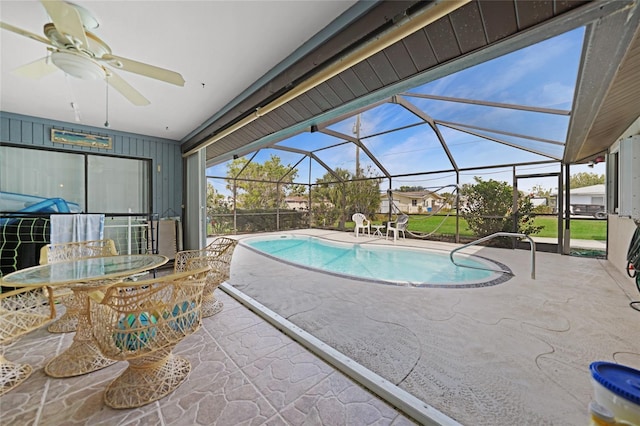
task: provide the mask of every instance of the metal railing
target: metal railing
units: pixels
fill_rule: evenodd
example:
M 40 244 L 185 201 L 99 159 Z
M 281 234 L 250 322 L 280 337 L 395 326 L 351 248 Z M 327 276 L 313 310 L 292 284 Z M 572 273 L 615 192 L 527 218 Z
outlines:
M 151 215 L 144 216 L 138 215 L 123 215 L 119 216 L 109 215 L 105 217 L 104 228 L 104 238 L 110 238 L 115 242 L 118 253 L 123 254 L 134 254 L 157 253 L 158 228 L 157 223 L 158 218 Z
M 37 265 L 39 261 L 40 248 L 51 242 L 50 221 L 52 215 L 58 213 L 0 212 L 0 277 L 16 270 Z M 158 220 L 157 215 L 149 214 L 105 214 L 104 237 L 113 240 L 119 253 L 128 254 L 158 253 Z
M 505 232 L 498 232 L 479 239 L 470 243 L 468 243 L 451 251 L 449 256 L 452 263 L 457 266 L 503 273 L 512 274 L 512 272 L 499 269 L 488 268 L 459 264 L 454 261 L 453 255 L 457 252 L 467 247 L 479 244 L 497 237 L 509 237 L 526 238 L 529 242 L 531 249 L 531 279 L 535 279 L 535 242 L 531 237 L 525 234 Z

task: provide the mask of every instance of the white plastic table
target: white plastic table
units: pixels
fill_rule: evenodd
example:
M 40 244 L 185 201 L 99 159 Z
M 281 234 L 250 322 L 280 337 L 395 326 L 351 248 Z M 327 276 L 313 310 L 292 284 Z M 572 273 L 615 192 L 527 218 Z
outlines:
M 372 223 L 371 227 L 374 228 L 373 236 L 378 236 L 382 237 L 383 236 L 381 230 L 382 229 L 386 226 L 384 225 L 373 225 Z

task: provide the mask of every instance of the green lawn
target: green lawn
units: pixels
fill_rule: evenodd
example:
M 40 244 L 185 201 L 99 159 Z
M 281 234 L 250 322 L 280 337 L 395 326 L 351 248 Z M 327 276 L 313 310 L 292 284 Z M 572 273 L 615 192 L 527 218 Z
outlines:
M 448 217 L 444 216 L 431 216 L 411 215 L 409 220 L 408 229 L 413 232 L 431 233 L 439 226 L 435 234 L 447 234 L 451 235 L 455 234 L 455 226 L 456 218 L 452 215 Z M 598 240 L 605 240 L 607 220 L 593 220 L 587 219 L 581 220 L 571 219 L 571 237 L 575 239 Z M 542 230 L 533 236 L 557 238 L 557 219 L 554 217 L 543 216 L 534 218 L 536 226 L 545 226 Z M 468 227 L 466 220 L 460 218 L 460 236 L 473 236 Z M 378 225 L 382 221 L 373 221 Z M 352 228 L 354 224 L 350 223 L 350 227 Z
M 571 228 L 571 238 L 575 239 L 596 240 L 606 241 L 607 225 L 607 220 L 581 219 L 572 219 L 570 224 Z M 557 219 L 549 217 L 536 217 L 535 221 L 536 225 L 541 225 L 545 227 L 535 236 L 546 237 L 557 237 Z

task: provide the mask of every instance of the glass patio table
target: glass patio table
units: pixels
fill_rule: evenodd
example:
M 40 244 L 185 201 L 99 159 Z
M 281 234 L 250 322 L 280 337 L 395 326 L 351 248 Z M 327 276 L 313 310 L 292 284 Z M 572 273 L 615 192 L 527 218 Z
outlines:
M 77 330 L 72 343 L 65 351 L 48 362 L 44 372 L 51 377 L 73 377 L 101 369 L 116 362 L 105 358 L 94 341 L 91 322 L 89 297 L 92 292 L 105 290 L 111 284 L 122 281 L 125 277 L 156 268 L 168 262 L 167 256 L 141 254 L 143 255 L 122 255 L 80 259 L 31 267 L 8 274 L 0 279 L 0 284 L 6 286 L 23 287 L 47 285 L 53 287 L 60 286 L 69 287 L 73 292 L 79 306 L 79 314 Z

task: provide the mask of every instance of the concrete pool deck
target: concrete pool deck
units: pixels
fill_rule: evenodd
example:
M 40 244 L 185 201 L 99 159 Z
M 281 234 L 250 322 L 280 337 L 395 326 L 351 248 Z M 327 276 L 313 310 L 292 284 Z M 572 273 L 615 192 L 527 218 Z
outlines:
M 588 423 L 587 407 L 593 393 L 588 366 L 595 360 L 614 361 L 640 370 L 640 313 L 629 306 L 629 302 L 640 298 L 633 282 L 603 260 L 537 252 L 536 280 L 530 278 L 530 251 L 475 247 L 464 250 L 505 263 L 516 275 L 506 282 L 495 286 L 469 289 L 417 288 L 391 286 L 338 277 L 291 266 L 265 257 L 239 245 L 234 255 L 229 284 L 328 345 L 452 419 L 464 425 L 509 425 L 518 424 L 583 425 Z M 353 233 L 307 230 L 293 232 L 353 243 L 395 244 L 382 238 L 355 237 Z M 395 246 L 425 247 L 448 252 L 456 245 L 411 239 L 399 239 Z
M 221 425 L 319 425 L 340 426 L 385 425 L 401 426 L 418 423 L 415 413 L 404 411 L 420 404 L 434 424 L 493 425 L 587 425 L 587 406 L 593 394 L 588 368 L 592 361 L 605 359 L 640 369 L 640 313 L 629 307 L 629 301 L 640 299 L 634 284 L 601 260 L 538 252 L 536 280 L 530 280 L 530 252 L 475 247 L 470 250 L 508 265 L 517 276 L 494 287 L 463 289 L 407 288 L 347 279 L 286 265 L 239 246 L 233 255 L 231 279 L 216 296 L 226 304 L 221 312 L 203 320 L 201 329 L 181 342 L 173 352 L 191 361 L 191 374 L 175 392 L 156 402 L 129 411 L 107 408 L 102 399 L 106 386 L 126 368 L 124 361 L 83 376 L 61 379 L 45 376 L 43 369 L 47 362 L 70 345 L 74 333 L 51 334 L 43 327 L 20 338 L 4 348 L 4 354 L 10 361 L 31 363 L 35 371 L 27 381 L 0 398 L 0 425 Z M 358 376 L 348 376 L 330 360 L 305 348 L 315 339 L 331 345 L 326 352 L 341 351 L 343 359 Z M 355 238 L 353 233 L 310 230 L 299 232 L 347 242 L 368 242 L 393 245 L 383 239 Z M 396 245 L 424 246 L 449 251 L 454 245 L 416 240 L 399 240 Z M 292 338 L 284 327 L 272 325 L 279 312 L 304 338 Z M 256 314 L 247 308 L 248 295 L 274 310 Z M 305 329 L 315 337 L 305 336 Z

